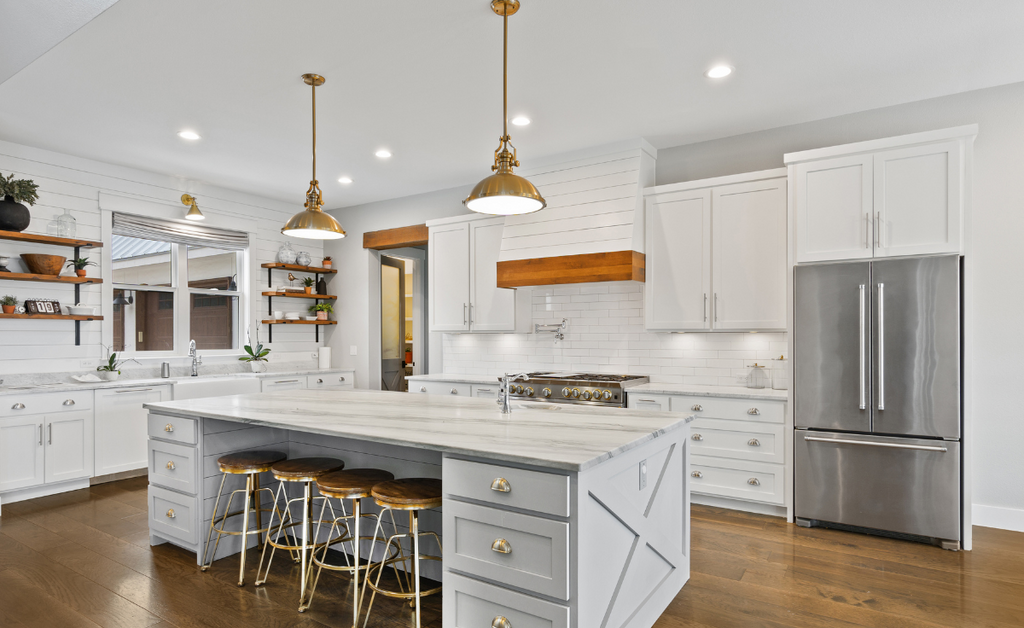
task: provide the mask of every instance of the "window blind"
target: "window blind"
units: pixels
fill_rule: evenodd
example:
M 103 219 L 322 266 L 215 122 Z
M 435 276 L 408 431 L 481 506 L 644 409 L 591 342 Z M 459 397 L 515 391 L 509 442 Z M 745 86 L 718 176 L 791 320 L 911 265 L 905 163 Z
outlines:
M 249 243 L 247 233 L 199 225 L 181 223 L 162 219 L 115 212 L 113 216 L 113 234 L 137 238 L 162 241 L 199 247 L 207 247 L 234 250 L 246 249 Z

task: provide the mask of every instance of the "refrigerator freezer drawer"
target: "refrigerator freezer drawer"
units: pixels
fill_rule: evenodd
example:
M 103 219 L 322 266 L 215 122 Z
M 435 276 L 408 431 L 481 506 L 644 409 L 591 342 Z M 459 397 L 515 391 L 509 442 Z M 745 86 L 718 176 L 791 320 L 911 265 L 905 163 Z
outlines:
M 803 430 L 796 430 L 794 449 L 795 473 L 795 513 L 798 518 L 822 521 L 950 540 L 960 540 L 960 442 L 903 438 Z

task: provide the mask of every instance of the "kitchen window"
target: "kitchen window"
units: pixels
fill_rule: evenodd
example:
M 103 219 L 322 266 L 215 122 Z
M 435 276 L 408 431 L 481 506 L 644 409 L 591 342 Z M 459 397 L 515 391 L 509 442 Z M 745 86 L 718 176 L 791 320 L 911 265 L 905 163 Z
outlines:
M 248 240 L 247 234 L 114 213 L 112 252 L 114 306 L 113 311 L 114 349 L 127 355 L 160 357 L 186 354 L 190 340 L 195 340 L 198 350 L 231 353 L 240 348 L 244 327 L 243 312 L 247 294 L 243 278 Z

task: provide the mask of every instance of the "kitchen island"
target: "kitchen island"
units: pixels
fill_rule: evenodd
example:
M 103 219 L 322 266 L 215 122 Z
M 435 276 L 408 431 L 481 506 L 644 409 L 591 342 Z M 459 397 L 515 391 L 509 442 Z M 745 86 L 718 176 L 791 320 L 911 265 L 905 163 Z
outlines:
M 493 400 L 368 391 L 314 391 L 243 395 L 145 405 L 149 410 L 150 455 L 149 519 L 152 544 L 170 542 L 196 552 L 198 562 L 220 480 L 215 460 L 225 453 L 259 448 L 284 450 L 291 457 L 326 455 L 343 459 L 347 468 L 372 466 L 387 469 L 399 477 L 441 477 L 445 500 L 440 512 L 425 512 L 421 527 L 442 533 L 443 569 L 427 576 L 443 579 L 444 627 L 487 625 L 497 616 L 505 616 L 516 628 L 539 626 L 558 628 L 610 626 L 651 627 L 689 578 L 688 423 L 693 417 L 675 413 L 532 403 L 515 403 L 512 415 L 502 415 Z M 239 536 L 222 541 L 219 557 L 240 551 Z M 514 550 L 506 554 L 491 551 L 492 540 L 505 539 Z M 512 489 L 506 492 L 491 490 L 492 482 L 502 477 Z M 272 487 L 273 479 L 265 476 L 261 484 Z

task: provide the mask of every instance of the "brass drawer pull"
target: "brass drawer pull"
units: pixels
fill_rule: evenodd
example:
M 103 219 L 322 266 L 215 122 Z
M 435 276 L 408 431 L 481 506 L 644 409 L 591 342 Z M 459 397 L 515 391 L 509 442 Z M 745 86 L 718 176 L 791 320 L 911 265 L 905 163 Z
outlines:
M 176 517 L 176 515 L 173 509 L 169 509 L 166 514 L 166 517 L 172 519 Z
M 492 622 L 492 628 L 512 628 L 512 626 L 508 619 L 503 616 L 496 616 Z
M 173 461 L 168 461 L 166 464 L 166 468 L 171 471 L 173 471 L 177 468 Z
M 692 411 L 699 412 L 703 411 L 703 408 L 701 404 L 694 404 L 691 408 Z
M 511 546 L 506 539 L 496 539 L 492 544 L 491 549 L 496 552 L 504 554 L 510 554 L 512 550 Z
M 61 404 L 64 406 L 74 406 L 76 402 L 72 399 L 67 399 Z
M 492 481 L 490 488 L 494 491 L 500 492 L 507 493 L 511 492 L 511 487 L 509 482 L 504 478 L 497 478 Z
M 759 486 L 760 484 L 759 480 L 755 477 L 756 478 L 751 478 L 746 482 L 750 485 L 755 486 Z
M 691 437 L 692 440 L 697 441 L 701 441 L 703 440 L 703 436 L 701 434 L 697 433 L 698 434 L 693 434 Z
M 165 425 L 164 430 L 165 432 L 169 433 L 174 432 L 174 428 L 173 424 L 169 423 Z
M 691 473 L 691 477 L 699 479 L 703 477 L 703 475 L 701 471 L 694 471 L 692 472 Z
M 747 411 L 748 416 L 749 415 L 760 415 L 760 412 L 758 408 L 755 407 L 751 408 Z
M 761 445 L 758 439 L 754 438 L 749 440 L 747 444 L 750 446 L 754 447 L 758 447 Z

